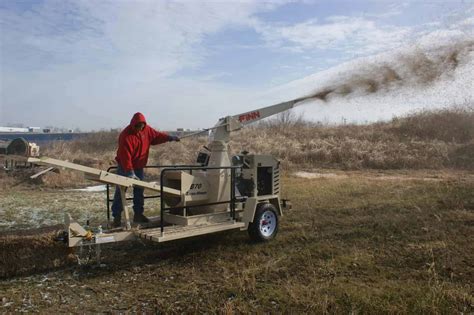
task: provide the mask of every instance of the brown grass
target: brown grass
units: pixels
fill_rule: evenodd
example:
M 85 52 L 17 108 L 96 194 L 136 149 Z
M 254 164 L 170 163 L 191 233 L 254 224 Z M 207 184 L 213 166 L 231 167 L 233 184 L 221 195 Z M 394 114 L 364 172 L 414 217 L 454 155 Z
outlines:
M 456 143 L 463 144 L 471 142 L 474 138 L 474 107 L 463 108 L 457 108 L 443 109 L 436 111 L 421 111 L 415 115 L 411 115 L 400 119 L 394 119 L 392 122 L 392 128 L 391 132 L 398 136 L 399 139 L 435 140 L 451 143 Z
M 474 311 L 474 276 L 472 236 L 474 232 L 474 183 L 471 177 L 437 181 L 408 180 L 400 181 L 396 179 L 379 181 L 363 176 L 350 176 L 342 180 L 337 178 L 311 180 L 288 177 L 283 178 L 284 197 L 292 199 L 294 207 L 281 218 L 281 226 L 277 239 L 267 244 L 252 244 L 244 232 L 211 235 L 163 245 L 148 243 L 119 244 L 103 248 L 103 268 L 71 268 L 50 273 L 0 281 L 5 312 L 33 311 L 43 313 L 53 312 L 92 313 L 281 313 L 290 314 L 353 313 L 372 314 L 401 313 L 430 313 L 434 314 L 467 313 Z
M 242 130 L 239 135 L 233 138 L 234 149 L 247 148 L 248 152 L 269 153 L 280 159 L 286 168 L 331 168 L 354 169 L 428 169 L 457 168 L 474 169 L 474 162 L 472 153 L 474 141 L 474 107 L 458 108 L 419 112 L 402 118 L 395 118 L 390 122 L 365 125 L 321 126 L 307 123 L 297 117 L 292 121 L 285 118 L 265 124 L 257 128 Z
M 276 123 L 272 122 L 243 130 L 232 137 L 231 148 L 234 153 L 244 149 L 252 152 L 273 154 L 282 161 L 285 170 L 323 168 L 362 169 L 362 171 L 344 172 L 344 176 L 323 177 L 311 180 L 286 176 L 282 177 L 283 197 L 292 200 L 294 208 L 283 216 L 278 238 L 267 244 L 252 244 L 245 233 L 218 234 L 162 245 L 146 243 L 120 244 L 103 247 L 103 268 L 72 267 L 64 269 L 69 264 L 64 247 L 53 241 L 53 230 L 33 235 L 0 234 L 0 277 L 34 274 L 27 277 L 9 278 L 0 282 L 2 310 L 6 312 L 141 313 L 359 313 L 468 313 L 474 311 L 474 249 L 472 239 L 474 231 L 474 183 L 468 169 L 474 169 L 473 111 L 468 108 L 419 113 L 385 123 L 362 126 L 316 126 L 297 119 L 282 118 Z M 59 196 L 21 186 L 0 191 L 0 207 L 4 215 L 29 210 L 32 206 L 57 211 L 103 213 L 103 196 L 64 191 Z M 45 150 L 46 155 L 104 169 L 114 164 L 116 132 L 69 143 L 57 143 Z M 152 150 L 150 164 L 191 163 L 199 147 L 207 143 L 205 137 L 161 145 Z M 63 187 L 85 184 L 78 173 L 60 173 L 44 176 L 45 185 Z M 405 176 L 385 176 L 371 170 L 392 169 L 383 173 Z M 59 271 L 34 275 L 61 266 Z M 1 180 L 12 180 L 0 171 Z M 147 215 L 154 208 L 147 202 Z M 438 172 L 451 175 L 437 178 Z M 434 180 L 425 180 L 428 173 Z
M 253 153 L 273 155 L 281 161 L 285 170 L 325 168 L 332 168 L 348 170 L 377 169 L 437 169 L 452 168 L 473 170 L 474 166 L 474 106 L 462 107 L 432 111 L 423 111 L 386 122 L 363 125 L 326 126 L 309 123 L 289 113 L 235 133 L 229 145 L 233 154 L 245 150 Z M 71 142 L 57 142 L 43 149 L 43 155 L 102 169 L 115 165 L 115 157 L 118 134 L 117 130 L 108 132 L 99 132 L 82 139 Z M 179 143 L 169 143 L 153 147 L 150 154 L 149 165 L 193 164 L 198 151 L 207 141 L 206 137 L 187 138 Z M 60 174 L 48 173 L 42 180 L 44 184 L 50 187 L 69 187 L 85 184 L 81 174 L 63 170 Z
M 28 275 L 37 272 L 41 272 L 65 266 L 72 263 L 68 258 L 69 250 L 65 245 L 54 240 L 58 233 L 64 229 L 62 225 L 42 228 L 19 232 L 20 231 L 6 232 L 0 233 L 0 267 L 0 278 L 23 275 Z

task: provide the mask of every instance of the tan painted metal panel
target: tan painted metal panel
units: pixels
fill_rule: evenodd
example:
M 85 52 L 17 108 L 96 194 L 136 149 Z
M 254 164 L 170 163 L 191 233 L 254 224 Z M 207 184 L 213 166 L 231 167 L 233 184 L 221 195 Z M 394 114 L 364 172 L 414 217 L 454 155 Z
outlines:
M 257 204 L 259 200 L 255 197 L 251 197 L 246 200 L 244 209 L 243 214 L 243 221 L 247 224 L 251 222 L 253 222 L 253 220 L 255 213 Z

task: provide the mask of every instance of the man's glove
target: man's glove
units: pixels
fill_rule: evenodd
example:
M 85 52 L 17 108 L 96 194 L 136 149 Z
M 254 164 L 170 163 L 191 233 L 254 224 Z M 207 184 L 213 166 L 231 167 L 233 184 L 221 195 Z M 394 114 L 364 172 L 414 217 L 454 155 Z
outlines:
M 179 142 L 180 140 L 181 139 L 177 136 L 175 136 L 169 135 L 168 137 L 168 141 L 174 141 Z
M 132 173 L 126 177 L 128 177 L 135 180 L 141 180 L 134 172 L 130 172 Z

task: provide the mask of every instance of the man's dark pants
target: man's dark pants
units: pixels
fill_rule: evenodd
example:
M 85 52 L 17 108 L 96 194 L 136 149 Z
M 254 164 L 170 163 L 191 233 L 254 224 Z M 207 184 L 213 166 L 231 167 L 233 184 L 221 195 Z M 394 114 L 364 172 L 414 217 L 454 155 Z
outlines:
M 142 215 L 144 211 L 144 189 L 139 187 L 133 187 L 133 209 L 135 215 Z M 112 215 L 115 217 L 121 216 L 122 208 L 122 204 L 119 187 L 117 186 L 115 191 L 114 198 L 112 206 Z M 133 173 L 142 180 L 144 179 L 144 173 L 143 169 L 136 169 L 130 172 L 126 172 L 118 165 L 117 174 L 122 176 L 131 177 Z

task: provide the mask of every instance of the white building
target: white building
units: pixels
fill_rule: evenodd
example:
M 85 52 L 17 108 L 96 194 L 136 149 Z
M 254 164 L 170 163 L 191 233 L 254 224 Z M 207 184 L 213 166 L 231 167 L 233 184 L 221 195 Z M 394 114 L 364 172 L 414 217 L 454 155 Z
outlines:
M 25 133 L 29 132 L 29 130 L 28 128 L 24 128 L 6 127 L 0 127 L 0 132 L 2 132 L 9 133 L 7 132 L 14 133 Z

